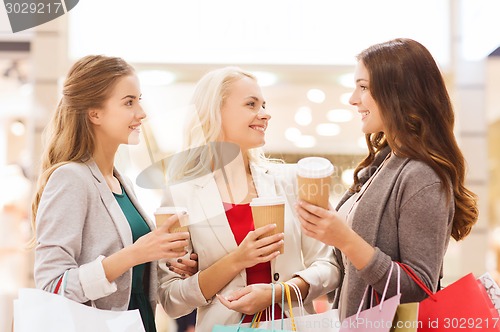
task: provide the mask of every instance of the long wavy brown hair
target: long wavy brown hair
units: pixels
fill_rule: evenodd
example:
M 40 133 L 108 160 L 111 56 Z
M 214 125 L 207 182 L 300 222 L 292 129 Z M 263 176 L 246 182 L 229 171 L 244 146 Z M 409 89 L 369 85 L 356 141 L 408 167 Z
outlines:
M 478 218 L 477 196 L 464 186 L 466 167 L 465 161 L 454 135 L 454 111 L 441 72 L 429 51 L 422 44 L 410 39 L 396 39 L 371 46 L 357 55 L 357 60 L 363 63 L 369 74 L 371 94 L 378 106 L 384 123 L 385 133 L 366 134 L 369 154 L 355 169 L 355 181 L 351 190 L 358 191 L 360 186 L 358 173 L 372 163 L 376 154 L 388 145 L 396 155 L 422 161 L 431 167 L 438 175 L 447 194 L 451 194 L 447 188 L 453 187 L 455 210 L 451 235 L 457 241 L 467 237 Z
M 90 55 L 80 59 L 71 67 L 63 86 L 62 97 L 49 123 L 44 132 L 44 136 L 46 144 L 42 153 L 41 169 L 37 184 L 37 188 L 32 203 L 32 221 L 33 237 L 29 244 L 30 248 L 36 245 L 35 222 L 39 203 L 46 184 L 52 173 L 59 167 L 69 162 L 80 162 L 88 160 L 93 154 L 95 147 L 95 140 L 93 128 L 88 116 L 89 109 L 102 108 L 119 79 L 134 73 L 134 69 L 125 61 L 121 58 L 98 55 Z

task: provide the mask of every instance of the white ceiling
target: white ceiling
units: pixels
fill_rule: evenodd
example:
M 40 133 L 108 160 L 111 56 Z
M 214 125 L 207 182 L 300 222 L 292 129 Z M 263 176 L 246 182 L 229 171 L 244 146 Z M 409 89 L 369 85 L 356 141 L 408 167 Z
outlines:
M 353 72 L 352 66 L 251 66 L 247 65 L 241 67 L 251 71 L 268 71 L 276 75 L 278 79 L 275 85 L 262 87 L 268 110 L 272 117 L 266 135 L 266 152 L 302 153 L 363 154 L 367 151 L 357 143 L 361 135 L 359 117 L 352 107 L 341 103 L 340 96 L 345 93 L 349 93 L 353 90 L 342 86 L 337 82 L 340 75 Z M 175 65 L 165 66 L 156 65 L 155 69 L 167 69 L 177 77 L 176 83 L 163 86 L 149 86 L 143 82 L 142 86 L 143 98 L 143 104 L 148 114 L 148 124 L 153 130 L 159 146 L 162 151 L 177 151 L 180 147 L 183 118 L 183 114 L 188 110 L 190 97 L 193 91 L 195 83 L 206 71 L 219 66 L 205 66 L 201 65 L 177 68 Z M 329 137 L 316 135 L 315 129 L 318 124 L 327 122 L 326 113 L 330 110 L 339 108 L 353 110 L 354 116 L 352 121 L 345 123 L 339 123 L 342 132 L 337 136 Z M 306 148 L 299 148 L 293 143 L 285 138 L 285 129 L 296 126 L 303 134 L 315 136 L 317 143 L 314 147 Z M 294 119 L 296 111 L 303 106 L 311 107 L 312 121 L 308 126 L 298 125 Z M 317 104 L 308 100 L 306 94 L 310 88 L 322 89 L 326 96 L 324 102 Z M 152 65 L 134 65 L 139 71 Z
M 442 65 L 447 65 L 450 56 L 450 0 L 422 0 L 418 1 L 400 0 L 334 0 L 272 0 L 254 0 L 250 3 L 242 1 L 226 0 L 155 1 L 117 0 L 85 0 L 69 13 L 69 55 L 74 59 L 95 52 L 121 56 L 129 61 L 139 63 L 200 63 L 285 64 L 353 64 L 355 54 L 371 44 L 398 37 L 409 37 L 418 40 L 428 47 Z

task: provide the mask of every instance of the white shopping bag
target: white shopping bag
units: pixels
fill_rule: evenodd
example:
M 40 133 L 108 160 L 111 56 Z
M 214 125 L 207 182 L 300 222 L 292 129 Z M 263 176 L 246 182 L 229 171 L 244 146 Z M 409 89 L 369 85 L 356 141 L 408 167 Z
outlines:
M 493 277 L 490 273 L 486 272 L 478 278 L 478 279 L 485 288 L 489 297 L 491 300 L 495 308 L 498 312 L 500 315 L 500 288 Z
M 283 330 L 287 330 L 303 332 L 338 332 L 341 326 L 341 324 L 337 309 L 332 309 L 321 313 L 311 314 L 306 313 L 303 306 L 303 300 L 300 291 L 296 285 L 291 283 L 287 285 L 293 289 L 296 295 L 298 306 L 298 315 L 294 315 L 289 301 L 290 297 L 287 295 L 287 301 L 286 305 L 282 300 L 282 318 L 285 312 L 285 307 L 287 304 L 289 309 L 288 314 L 292 317 L 280 319 L 263 321 L 258 323 L 258 327 L 262 329 L 267 329 L 271 331 L 273 327 Z M 250 322 L 245 324 L 241 324 L 242 327 L 250 327 Z M 289 293 L 288 289 L 284 289 L 286 293 Z M 270 308 L 273 310 L 274 306 Z M 284 286 L 284 283 L 280 284 Z
M 60 295 L 54 294 L 38 289 L 25 288 L 19 290 L 19 298 L 14 301 L 14 332 L 31 332 L 35 331 L 46 332 L 85 332 L 94 331 L 105 332 L 109 331 L 118 332 L 145 332 L 142 321 L 138 310 L 124 311 L 117 311 L 103 310 L 88 306 L 66 298 Z
M 291 318 L 286 318 L 282 320 L 276 320 L 274 323 L 274 327 L 279 329 L 303 332 L 338 332 L 341 325 L 337 309 L 332 309 L 322 313 L 312 314 L 307 314 L 303 316 L 294 316 L 294 324 L 292 324 Z M 268 321 L 263 321 L 259 323 L 259 329 L 267 329 L 272 332 L 272 322 Z M 247 327 L 251 325 L 247 323 L 241 325 Z

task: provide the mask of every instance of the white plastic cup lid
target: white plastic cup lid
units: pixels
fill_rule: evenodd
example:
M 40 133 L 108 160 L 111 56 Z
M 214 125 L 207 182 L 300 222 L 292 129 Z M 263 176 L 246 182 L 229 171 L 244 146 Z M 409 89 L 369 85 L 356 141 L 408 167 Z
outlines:
M 328 159 L 320 157 L 307 157 L 298 161 L 297 166 L 298 166 L 297 171 L 298 175 L 304 178 L 321 178 L 329 176 L 333 173 L 334 167 Z
M 280 205 L 285 203 L 285 201 L 284 197 L 278 196 L 274 196 L 270 197 L 259 197 L 253 198 L 250 204 L 250 206 L 255 206 L 253 207 L 262 206 L 269 206 Z
M 156 215 L 165 214 L 181 214 L 182 212 L 186 212 L 187 214 L 187 208 L 183 207 L 168 206 L 164 206 L 162 207 L 158 207 L 154 214 Z

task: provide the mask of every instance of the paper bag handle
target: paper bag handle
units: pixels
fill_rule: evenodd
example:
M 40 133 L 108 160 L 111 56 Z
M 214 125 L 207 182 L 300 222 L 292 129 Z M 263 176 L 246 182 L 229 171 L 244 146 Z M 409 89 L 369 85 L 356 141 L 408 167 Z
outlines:
M 258 328 L 261 321 L 262 315 L 265 310 L 267 319 L 268 321 L 270 319 L 267 315 L 267 308 L 255 314 L 250 324 L 250 328 Z M 275 284 L 271 282 L 272 292 L 272 296 L 271 313 L 271 317 L 272 331 L 274 331 L 275 309 Z M 281 309 L 282 307 L 281 322 L 281 328 L 283 331 L 284 323 L 284 311 L 285 293 L 286 293 L 284 284 L 280 283 L 282 291 L 282 301 Z M 244 313 L 238 325 L 241 325 L 246 315 Z
M 305 311 L 304 309 L 302 296 L 299 288 L 295 283 L 291 282 L 290 281 L 289 285 L 294 291 L 296 295 L 299 309 L 301 317 L 302 316 L 306 316 Z
M 280 284 L 284 285 L 285 289 L 286 296 L 289 308 L 289 312 L 290 316 L 292 331 L 297 331 L 297 330 L 293 313 L 292 302 L 291 300 L 290 287 L 288 283 L 281 282 L 283 283 Z
M 65 296 L 65 291 L 66 287 L 68 270 L 66 270 L 60 278 L 59 276 L 59 279 L 53 291 L 54 294 L 58 294 L 63 296 L 64 298 Z
M 392 274 L 394 266 L 394 265 L 391 261 L 391 265 L 388 278 L 387 279 L 384 289 L 380 303 L 380 310 L 382 310 L 386 294 L 388 287 Z M 356 319 L 357 319 L 360 313 L 367 296 L 370 285 L 367 285 L 362 299 L 357 312 L 356 315 Z M 400 274 L 398 274 L 398 287 L 399 287 L 400 279 Z M 399 288 L 398 289 L 398 294 L 399 292 Z
M 409 266 L 405 264 L 400 262 L 396 262 L 411 278 L 432 300 L 437 301 L 436 296 L 435 298 L 434 294 L 424 283 Z

